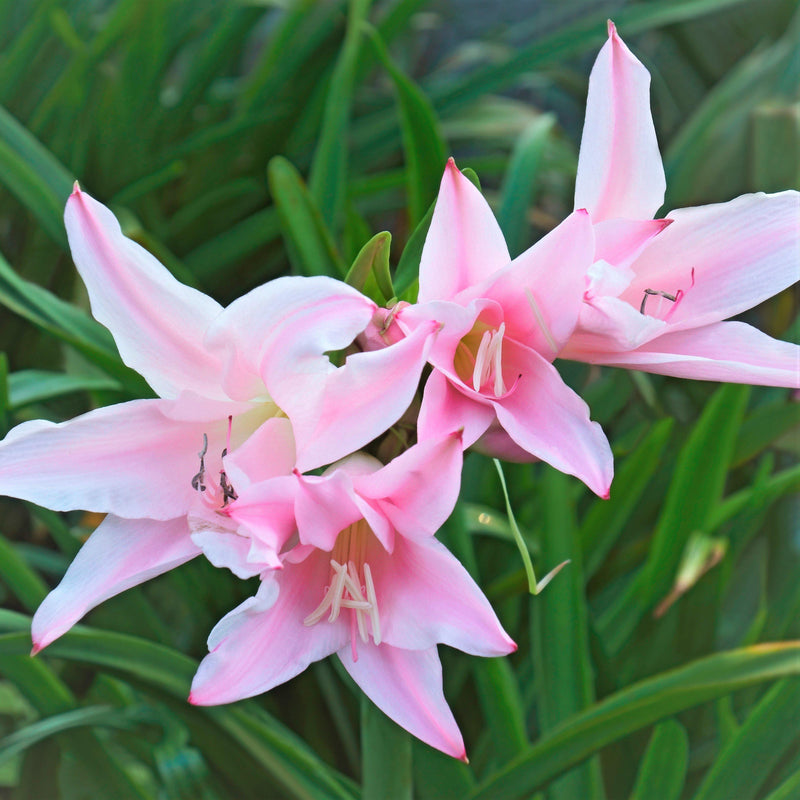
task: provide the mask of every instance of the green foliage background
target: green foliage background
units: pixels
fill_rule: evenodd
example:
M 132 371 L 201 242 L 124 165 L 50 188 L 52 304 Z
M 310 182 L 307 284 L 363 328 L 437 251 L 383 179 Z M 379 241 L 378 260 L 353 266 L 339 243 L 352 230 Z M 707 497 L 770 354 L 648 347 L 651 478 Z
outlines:
M 193 708 L 184 699 L 211 625 L 254 588 L 199 561 L 107 602 L 35 660 L 28 657 L 30 616 L 98 520 L 0 499 L 0 731 L 0 784 L 14 798 L 400 798 L 789 799 L 800 789 L 800 548 L 798 513 L 800 407 L 786 390 L 716 385 L 559 363 L 565 378 L 585 396 L 613 445 L 618 470 L 609 502 L 595 500 L 579 483 L 540 464 L 506 468 L 512 507 L 539 575 L 568 558 L 571 562 L 539 596 L 530 596 L 496 473 L 484 458 L 468 457 L 461 502 L 441 535 L 484 588 L 520 649 L 506 660 L 482 660 L 442 649 L 446 693 L 466 736 L 471 765 L 450 760 L 407 736 L 365 701 L 331 659 L 264 697 L 222 708 Z M 388 253 L 396 288 L 412 291 L 424 227 L 447 154 L 476 171 L 515 252 L 522 251 L 569 212 L 588 72 L 612 15 L 623 38 L 653 73 L 653 104 L 669 185 L 666 208 L 732 199 L 743 191 L 800 188 L 800 13 L 794 0 L 704 0 L 538 3 L 524 22 L 461 46 L 447 45 L 448 5 L 405 0 L 213 2 L 209 0 L 1 0 L 0 5 L 0 410 L 0 433 L 26 418 L 64 419 L 98 405 L 149 394 L 140 378 L 122 365 L 108 333 L 90 319 L 66 246 L 61 212 L 74 180 L 115 209 L 127 233 L 152 250 L 177 276 L 226 302 L 265 280 L 288 272 L 342 276 L 374 232 L 391 229 L 363 257 L 376 264 Z M 799 341 L 798 303 L 789 291 L 750 314 L 770 334 Z M 380 295 L 385 274 L 366 277 L 366 290 Z

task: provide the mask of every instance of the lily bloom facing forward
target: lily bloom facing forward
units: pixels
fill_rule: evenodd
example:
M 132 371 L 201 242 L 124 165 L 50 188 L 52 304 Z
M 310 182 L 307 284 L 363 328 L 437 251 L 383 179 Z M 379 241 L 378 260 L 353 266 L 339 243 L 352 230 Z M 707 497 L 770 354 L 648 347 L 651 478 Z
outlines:
M 559 355 L 563 358 L 619 366 L 680 377 L 791 387 L 800 387 L 800 347 L 770 337 L 748 324 L 728 320 L 793 285 L 800 277 L 800 192 L 744 195 L 730 202 L 671 211 L 664 220 L 651 220 L 663 203 L 666 184 L 649 103 L 650 75 L 623 42 L 610 22 L 609 36 L 592 69 L 576 184 L 575 207 L 589 209 L 598 236 L 598 259 L 577 326 Z
M 225 703 L 262 693 L 302 672 L 311 663 L 334 653 L 369 698 L 390 717 L 420 739 L 454 757 L 465 759 L 464 742 L 444 697 L 437 643 L 444 643 L 474 655 L 501 656 L 516 649 L 475 582 L 457 560 L 432 536 L 455 507 L 460 481 L 462 446 L 459 434 L 416 445 L 386 465 L 363 453 L 351 455 L 319 477 L 295 475 L 294 508 L 299 543 L 283 555 L 283 569 L 264 571 L 258 593 L 223 618 L 208 638 L 210 653 L 202 662 L 192 685 L 191 702 L 202 705 Z M 272 536 L 275 494 L 267 482 L 251 485 L 229 508 L 228 514 L 259 536 L 261 523 Z
M 225 507 L 235 495 L 222 464 L 225 450 L 234 450 L 271 418 L 288 417 L 292 425 L 297 467 L 305 470 L 323 466 L 361 447 L 388 428 L 405 411 L 418 385 L 428 332 L 373 353 L 354 353 L 336 368 L 326 353 L 346 349 L 371 321 L 376 305 L 348 286 L 327 278 L 281 278 L 254 290 L 225 309 L 208 296 L 177 281 L 151 254 L 123 235 L 114 214 L 76 187 L 67 204 L 65 220 L 74 259 L 88 290 L 94 316 L 111 331 L 123 360 L 146 379 L 160 398 L 137 400 L 95 410 L 60 424 L 37 420 L 17 425 L 0 444 L 0 493 L 59 510 L 83 509 L 109 515 L 82 548 L 60 584 L 43 603 L 33 620 L 34 651 L 46 646 L 102 600 L 176 566 L 202 552 L 192 541 L 186 515 L 199 506 L 213 511 Z

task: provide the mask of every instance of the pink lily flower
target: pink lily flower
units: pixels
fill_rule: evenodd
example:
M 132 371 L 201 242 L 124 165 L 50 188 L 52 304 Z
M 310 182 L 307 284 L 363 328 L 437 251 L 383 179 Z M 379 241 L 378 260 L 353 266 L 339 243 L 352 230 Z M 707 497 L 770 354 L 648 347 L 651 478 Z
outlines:
M 610 21 L 609 36 L 592 69 L 577 175 L 575 205 L 589 210 L 597 230 L 599 263 L 595 266 L 578 325 L 559 355 L 563 358 L 630 368 L 680 377 L 792 387 L 800 387 L 800 347 L 772 338 L 744 322 L 726 321 L 791 286 L 800 278 L 800 193 L 793 191 L 744 195 L 730 202 L 672 211 L 665 220 L 650 220 L 663 203 L 666 184 L 649 103 L 649 73 L 624 44 Z
M 428 358 L 434 369 L 426 383 L 418 424 L 420 440 L 463 428 L 464 443 L 493 456 L 516 461 L 544 460 L 563 472 L 577 476 L 598 494 L 607 497 L 613 471 L 611 450 L 599 425 L 590 421 L 588 405 L 564 383 L 552 363 L 577 324 L 595 248 L 593 228 L 587 212 L 579 210 L 523 254 L 512 261 L 498 223 L 480 191 L 462 175 L 451 158 L 446 168 L 421 260 L 418 305 L 400 308 L 395 315 L 399 327 L 408 334 L 423 320 L 435 320 L 442 326 L 432 342 Z
M 369 325 L 376 305 L 348 286 L 328 278 L 283 278 L 255 289 L 223 310 L 213 299 L 178 282 L 152 255 L 123 235 L 114 214 L 76 187 L 66 206 L 65 220 L 74 259 L 88 290 L 94 316 L 112 332 L 124 362 L 143 375 L 160 398 L 133 401 L 95 410 L 59 425 L 39 420 L 19 424 L 0 444 L 0 492 L 58 510 L 84 509 L 109 515 L 80 551 L 58 588 L 44 601 L 33 620 L 34 651 L 46 646 L 102 600 L 176 566 L 201 553 L 191 538 L 186 514 L 199 506 L 220 509 L 236 495 L 223 467 L 224 450 L 233 450 L 270 418 L 284 414 L 292 422 L 298 468 L 310 469 L 327 464 L 366 444 L 389 427 L 407 408 L 418 386 L 428 332 L 380 351 L 350 355 L 341 367 L 334 367 L 326 353 L 344 349 Z
M 437 643 L 444 643 L 474 655 L 497 656 L 516 650 L 483 594 L 458 561 L 432 536 L 453 510 L 459 490 L 462 453 L 460 437 L 456 434 L 416 445 L 384 466 L 363 452 L 347 457 L 320 477 L 295 475 L 294 509 L 299 544 L 283 555 L 284 569 L 263 572 L 259 591 L 222 619 L 209 638 L 210 654 L 202 661 L 194 680 L 189 701 L 201 705 L 214 705 L 260 694 L 302 672 L 311 663 L 336 652 L 346 670 L 380 709 L 418 738 L 454 757 L 466 759 L 463 740 L 444 697 Z M 267 481 L 250 485 L 228 509 L 228 513 L 258 536 L 261 529 L 272 536 L 275 495 Z

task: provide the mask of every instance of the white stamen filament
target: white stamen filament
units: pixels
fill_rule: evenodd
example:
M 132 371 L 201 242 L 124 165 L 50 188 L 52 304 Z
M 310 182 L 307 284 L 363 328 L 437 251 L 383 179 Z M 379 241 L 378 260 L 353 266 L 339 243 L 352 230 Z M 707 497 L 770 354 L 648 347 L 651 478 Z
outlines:
M 474 390 L 479 392 L 487 381 L 493 379 L 493 390 L 496 397 L 505 393 L 506 389 L 502 374 L 502 346 L 505 330 L 505 323 L 501 323 L 497 330 L 492 331 L 488 330 L 484 332 L 475 359 L 472 380 Z
M 331 558 L 330 564 L 333 575 L 330 585 L 327 587 L 322 601 L 316 609 L 304 619 L 304 625 L 311 626 L 319 622 L 330 608 L 328 621 L 333 622 L 338 618 L 342 609 L 349 609 L 355 616 L 351 619 L 358 631 L 359 638 L 366 644 L 369 640 L 366 621 L 368 616 L 375 644 L 381 644 L 381 628 L 374 584 L 370 568 L 367 563 L 363 563 L 363 568 L 365 585 L 361 584 L 355 563 L 351 559 L 346 566 Z

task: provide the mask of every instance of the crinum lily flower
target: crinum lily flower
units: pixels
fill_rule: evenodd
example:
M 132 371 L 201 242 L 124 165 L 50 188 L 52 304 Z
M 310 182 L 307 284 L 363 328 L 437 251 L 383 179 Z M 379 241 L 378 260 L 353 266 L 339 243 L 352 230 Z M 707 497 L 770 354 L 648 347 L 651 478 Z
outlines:
M 142 375 L 159 396 L 101 408 L 60 424 L 37 420 L 17 425 L 0 444 L 0 493 L 59 510 L 82 509 L 109 514 L 81 550 L 58 587 L 43 602 L 33 620 L 34 651 L 46 646 L 102 600 L 189 560 L 201 551 L 191 540 L 186 514 L 199 507 L 212 512 L 225 507 L 236 493 L 221 463 L 225 449 L 234 450 L 266 421 L 280 414 L 292 422 L 298 468 L 313 469 L 343 457 L 383 432 L 405 411 L 415 392 L 425 357 L 425 330 L 417 339 L 372 353 L 355 353 L 337 369 L 326 354 L 345 349 L 371 321 L 376 305 L 351 288 L 329 278 L 281 278 L 256 289 L 224 309 L 211 298 L 177 281 L 150 253 L 124 236 L 114 215 L 76 186 L 66 206 L 65 220 L 74 259 L 87 288 L 94 316 L 112 332 L 123 361 Z
M 422 321 L 436 320 L 441 327 L 431 342 L 429 361 L 434 368 L 426 383 L 418 423 L 420 440 L 463 427 L 464 442 L 490 455 L 517 461 L 543 460 L 562 471 L 579 477 L 597 494 L 607 497 L 613 471 L 611 450 L 599 425 L 590 421 L 587 404 L 565 384 L 552 363 L 576 325 L 595 252 L 593 228 L 587 212 L 579 210 L 523 254 L 512 261 L 498 223 L 481 193 L 458 169 L 451 158 L 445 170 L 420 265 L 418 304 L 399 308 L 392 318 L 408 334 Z
M 631 368 L 680 377 L 792 387 L 800 387 L 800 348 L 772 338 L 744 322 L 724 321 L 758 304 L 795 283 L 800 277 L 800 195 L 797 191 L 745 195 L 726 203 L 674 210 L 663 220 L 650 220 L 663 203 L 666 184 L 649 103 L 650 74 L 625 45 L 609 21 L 609 36 L 592 69 L 577 173 L 575 206 L 588 209 L 596 225 L 598 258 L 577 327 L 559 355 L 564 358 Z
M 310 663 L 336 653 L 347 671 L 379 708 L 418 738 L 454 757 L 465 759 L 464 742 L 444 697 L 437 643 L 444 643 L 475 655 L 500 656 L 516 650 L 476 583 L 434 535 L 454 507 L 459 492 L 462 451 L 459 434 L 417 444 L 384 466 L 367 453 L 352 454 L 319 477 L 294 474 L 294 507 L 298 544 L 283 555 L 283 569 L 264 571 L 258 593 L 223 618 L 209 636 L 210 654 L 202 661 L 193 683 L 190 701 L 203 706 L 224 703 L 262 693 L 302 672 Z M 268 481 L 251 484 L 228 509 L 228 514 L 256 536 L 273 534 L 276 494 Z

